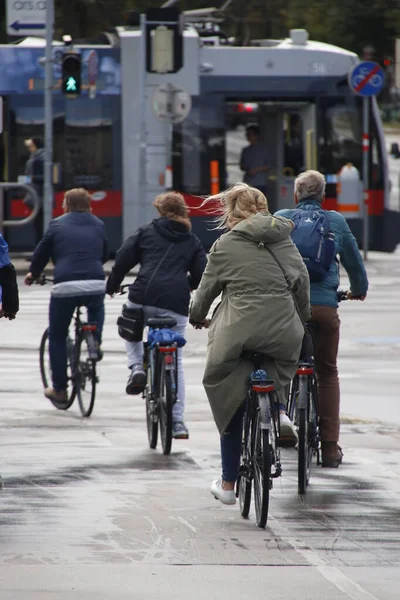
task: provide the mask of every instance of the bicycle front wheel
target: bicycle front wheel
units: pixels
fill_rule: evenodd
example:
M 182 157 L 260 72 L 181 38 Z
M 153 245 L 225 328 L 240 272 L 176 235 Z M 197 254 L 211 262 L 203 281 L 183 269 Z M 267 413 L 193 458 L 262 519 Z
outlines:
M 171 371 L 165 369 L 164 363 L 161 364 L 161 373 L 159 391 L 160 389 L 159 398 L 159 406 L 160 426 L 161 438 L 163 453 L 166 455 L 170 454 L 172 443 L 172 412 L 174 399 L 173 392 L 173 388 L 172 375 Z
M 49 350 L 49 331 L 47 328 L 43 334 L 40 345 L 39 356 L 41 377 L 44 389 L 52 386 L 52 375 Z M 75 399 L 75 387 L 73 385 L 71 391 L 68 397 L 68 402 L 60 404 L 55 399 L 50 399 L 53 405 L 59 410 L 66 410 L 71 407 Z M 68 379 L 71 380 L 71 347 L 72 341 L 68 336 L 67 341 L 67 367 Z
M 77 343 L 75 347 L 74 365 L 75 367 L 73 377 L 81 413 L 83 417 L 89 417 L 92 413 L 94 407 L 95 401 L 97 379 L 96 368 L 96 360 L 91 359 L 89 353 L 89 348 L 87 340 L 84 336 Z
M 268 516 L 271 473 L 271 454 L 270 441 L 271 429 L 261 429 L 260 415 L 258 410 L 257 410 L 252 421 L 252 447 L 253 467 L 254 477 L 253 481 L 254 493 L 254 499 L 257 525 L 261 528 L 265 528 Z

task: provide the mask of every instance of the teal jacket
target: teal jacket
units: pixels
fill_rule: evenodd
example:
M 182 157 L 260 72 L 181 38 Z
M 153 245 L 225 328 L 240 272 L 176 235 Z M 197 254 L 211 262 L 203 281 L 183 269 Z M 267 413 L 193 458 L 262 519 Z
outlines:
M 347 273 L 349 277 L 351 290 L 353 294 L 357 296 L 366 294 L 368 289 L 368 280 L 362 257 L 358 248 L 357 243 L 344 217 L 339 213 L 335 211 L 326 211 L 331 230 L 335 237 L 336 253 Z M 334 307 L 338 307 L 337 296 L 337 291 L 340 282 L 339 273 L 339 263 L 333 260 L 328 276 L 321 282 L 315 282 L 311 283 L 311 305 L 321 305 Z M 319 202 L 311 199 L 303 199 L 295 209 L 286 209 L 278 211 L 275 215 L 286 217 L 290 220 L 295 210 L 313 210 L 317 209 L 322 210 Z

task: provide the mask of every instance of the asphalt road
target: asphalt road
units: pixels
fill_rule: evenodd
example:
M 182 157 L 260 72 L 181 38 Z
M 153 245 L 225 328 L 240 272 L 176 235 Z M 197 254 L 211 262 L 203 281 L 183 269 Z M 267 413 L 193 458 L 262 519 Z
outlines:
M 16 322 L 0 322 L 0 397 L 1 473 L 5 484 L 0 496 L 0 600 L 95 599 L 223 599 L 227 598 L 329 600 L 398 600 L 400 581 L 400 414 L 399 406 L 400 362 L 400 255 L 381 256 L 371 252 L 368 268 L 372 287 L 366 303 L 344 303 L 341 308 L 342 330 L 340 357 L 343 420 L 341 440 L 345 455 L 343 466 L 337 470 L 315 469 L 306 498 L 297 497 L 296 450 L 283 451 L 283 477 L 273 486 L 269 524 L 264 532 L 254 525 L 253 510 L 248 521 L 242 520 L 237 507 L 224 507 L 210 496 L 207 486 L 219 473 L 219 441 L 201 383 L 206 349 L 206 333 L 188 330 L 185 363 L 187 383 L 187 421 L 191 433 L 189 441 L 174 442 L 170 458 L 148 449 L 142 399 L 124 395 L 126 369 L 122 343 L 114 326 L 123 299 L 108 299 L 104 346 L 97 402 L 91 419 L 82 420 L 75 405 L 67 412 L 57 412 L 42 395 L 38 366 L 38 344 L 47 319 L 49 288 L 21 288 L 21 311 Z

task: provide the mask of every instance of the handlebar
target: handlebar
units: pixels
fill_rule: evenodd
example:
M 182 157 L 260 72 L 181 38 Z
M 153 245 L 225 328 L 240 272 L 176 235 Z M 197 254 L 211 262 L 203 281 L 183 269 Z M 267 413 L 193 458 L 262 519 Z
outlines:
M 46 276 L 47 275 L 43 274 L 33 281 L 35 284 L 43 286 L 48 283 L 54 283 L 54 279 Z

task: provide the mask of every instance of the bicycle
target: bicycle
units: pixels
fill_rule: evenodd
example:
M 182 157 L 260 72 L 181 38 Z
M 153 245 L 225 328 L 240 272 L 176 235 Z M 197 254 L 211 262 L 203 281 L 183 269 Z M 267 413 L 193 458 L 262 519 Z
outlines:
M 316 324 L 307 323 L 305 336 L 297 370 L 291 385 L 288 406 L 288 416 L 297 428 L 298 434 L 298 494 L 304 495 L 310 480 L 313 456 L 316 456 L 318 466 L 320 462 L 320 442 L 317 386 L 312 338 L 312 331 L 316 329 Z
M 298 494 L 304 495 L 310 480 L 313 458 L 316 457 L 317 465 L 320 465 L 320 443 L 318 395 L 313 342 L 313 335 L 318 329 L 318 325 L 311 322 L 305 324 L 306 330 L 297 371 L 290 388 L 288 408 L 288 416 L 297 428 L 298 436 Z M 350 299 L 349 292 L 344 290 L 338 290 L 337 295 L 338 303 Z M 355 295 L 352 299 L 361 299 Z
M 178 323 L 173 317 L 155 317 L 147 320 L 145 324 L 148 328 L 148 336 L 144 344 L 143 364 L 147 376 L 147 380 L 143 395 L 146 407 L 146 417 L 148 440 L 151 449 L 156 449 L 158 441 L 158 432 L 160 427 L 162 449 L 164 455 L 169 455 L 172 447 L 173 407 L 177 400 L 177 355 L 178 345 L 176 332 L 170 330 Z M 119 294 L 124 294 L 129 285 L 122 285 Z
M 82 306 L 77 306 L 74 315 L 74 328 L 75 336 L 74 341 L 69 334 L 67 340 L 67 366 L 68 380 L 73 384 L 66 403 L 61 403 L 54 399 L 50 399 L 53 405 L 59 410 L 68 410 L 72 405 L 77 397 L 82 417 L 89 417 L 92 413 L 95 404 L 96 388 L 99 378 L 96 372 L 96 365 L 99 359 L 99 349 L 95 333 L 97 329 L 97 324 L 82 322 L 81 318 Z M 49 354 L 49 328 L 44 331 L 41 341 L 39 353 L 40 359 L 40 372 L 44 388 L 50 387 L 52 381 Z M 51 278 L 43 277 L 34 282 L 40 285 L 44 285 L 48 282 L 53 282 Z
M 257 526 L 265 529 L 268 517 L 270 491 L 273 486 L 273 480 L 281 475 L 282 471 L 280 459 L 279 438 L 279 407 L 272 397 L 275 388 L 273 380 L 269 379 L 266 371 L 261 368 L 265 355 L 254 352 L 245 352 L 242 356 L 253 363 L 254 369 L 251 375 L 246 399 L 242 441 L 241 460 L 236 486 L 236 495 L 239 499 L 240 511 L 243 518 L 248 518 L 251 503 L 252 483 L 254 490 L 254 500 Z

